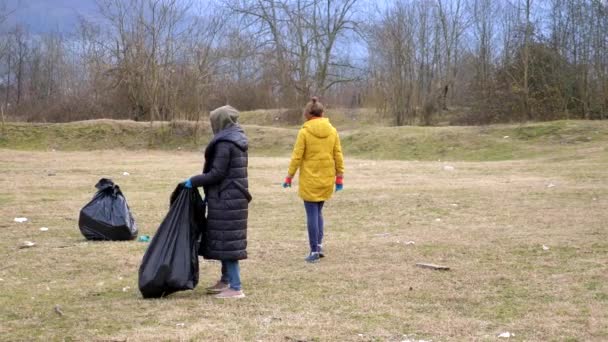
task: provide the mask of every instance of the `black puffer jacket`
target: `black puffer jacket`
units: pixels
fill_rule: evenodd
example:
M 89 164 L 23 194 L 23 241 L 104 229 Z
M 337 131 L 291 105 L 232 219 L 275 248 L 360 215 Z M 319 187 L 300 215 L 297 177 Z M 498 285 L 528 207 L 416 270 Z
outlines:
M 248 164 L 248 141 L 241 127 L 235 124 L 217 133 L 208 145 L 205 151 L 205 159 L 203 174 L 190 178 L 192 185 L 196 187 L 203 186 L 205 192 L 208 210 L 207 219 L 207 229 L 203 236 L 204 245 L 199 253 L 208 259 L 223 260 L 239 260 L 246 259 L 248 203 L 252 200 L 248 190 L 247 168 Z

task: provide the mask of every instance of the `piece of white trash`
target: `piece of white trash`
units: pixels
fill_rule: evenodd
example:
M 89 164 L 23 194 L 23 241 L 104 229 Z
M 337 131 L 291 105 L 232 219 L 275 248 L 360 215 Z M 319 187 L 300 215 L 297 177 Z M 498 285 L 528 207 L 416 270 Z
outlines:
M 31 241 L 24 241 L 22 245 L 18 248 L 26 248 L 33 247 L 37 244 Z
M 24 217 L 16 217 L 15 219 L 14 217 L 14 222 L 21 223 L 28 221 L 28 219 Z
M 545 251 L 550 249 L 548 246 L 544 245 L 542 245 L 542 249 L 545 250 Z
M 127 292 L 130 288 L 128 285 L 127 287 L 123 287 L 122 290 L 122 292 Z
M 47 227 L 42 227 L 38 230 L 43 231 L 47 231 L 50 229 Z
M 441 218 L 436 218 L 435 221 L 437 222 L 441 222 Z
M 406 245 L 415 245 L 415 242 L 413 241 L 407 241 L 403 243 Z
M 176 327 L 185 327 L 185 323 L 178 323 L 177 322 Z
M 510 137 L 508 135 L 503 137 L 504 139 L 508 139 Z
M 551 183 L 547 185 L 547 188 L 552 188 L 556 186 L 555 184 Z
M 125 173 L 124 171 L 122 175 L 124 176 L 128 176 L 131 174 L 129 173 L 125 171 Z
M 455 167 L 450 165 L 444 165 L 443 168 L 443 170 L 448 171 L 454 171 L 455 169 Z
M 509 338 L 515 336 L 515 335 L 509 332 L 504 332 L 500 334 L 497 336 L 500 338 Z

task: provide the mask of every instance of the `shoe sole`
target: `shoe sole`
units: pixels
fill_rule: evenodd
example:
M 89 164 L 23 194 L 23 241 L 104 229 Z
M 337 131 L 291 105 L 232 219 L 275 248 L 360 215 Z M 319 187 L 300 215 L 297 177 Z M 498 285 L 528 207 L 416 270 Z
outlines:
M 212 289 L 207 289 L 206 292 L 208 294 L 215 294 L 213 295 L 221 293 L 224 290 Z
M 246 294 L 239 294 L 241 295 L 231 296 L 223 296 L 215 295 L 214 298 L 221 299 L 238 299 L 247 297 L 244 295 Z

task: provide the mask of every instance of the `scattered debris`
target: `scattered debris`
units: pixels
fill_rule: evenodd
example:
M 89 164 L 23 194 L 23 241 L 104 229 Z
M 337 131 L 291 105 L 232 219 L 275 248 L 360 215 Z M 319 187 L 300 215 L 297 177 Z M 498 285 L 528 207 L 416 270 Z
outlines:
M 0 282 L 3 281 L 5 280 L 2 278 L 0 278 Z
M 390 233 L 386 232 L 384 233 L 380 233 L 374 234 L 374 236 L 381 237 L 389 236 L 392 234 Z
M 14 222 L 21 223 L 28 221 L 28 219 L 24 217 L 16 217 L 15 219 L 14 217 Z
M 499 338 L 508 338 L 513 337 L 516 335 L 509 332 L 504 332 L 498 335 Z
M 150 236 L 148 235 L 143 235 L 139 236 L 137 241 L 140 242 L 149 242 L 150 240 Z
M 268 316 L 270 317 L 266 317 L 262 318 L 261 322 L 266 325 L 268 325 L 274 321 L 281 321 L 281 318 L 279 317 Z
M 129 176 L 130 174 L 130 173 L 125 171 L 125 173 L 124 171 L 122 175 L 125 176 Z
M 18 247 L 20 248 L 20 249 L 33 247 L 37 244 L 31 241 L 24 241 L 22 245 Z
M 285 340 L 287 341 L 298 342 L 310 342 L 307 339 L 303 338 L 299 338 L 295 337 L 285 336 Z
M 178 323 L 177 322 L 176 327 L 180 327 L 181 328 L 185 327 L 185 323 Z
M 425 268 L 435 270 L 437 270 L 446 271 L 451 269 L 447 266 L 433 264 L 427 263 L 416 263 L 416 266 L 421 268 Z
M 547 186 L 547 188 L 552 188 L 556 186 L 555 184 L 551 183 L 550 182 Z
M 130 286 L 127 286 L 122 288 L 122 292 L 127 292 L 130 288 Z
M 54 310 L 58 315 L 63 316 L 64 316 L 64 314 L 60 306 L 59 305 L 55 305 L 54 308 Z
M 508 134 L 507 136 L 504 136 L 503 139 L 508 139 L 509 138 Z
M 183 148 L 180 146 L 176 148 L 178 149 L 176 150 L 181 150 Z
M 452 203 L 451 206 L 453 207 L 457 207 L 460 205 L 457 203 Z
M 415 245 L 415 242 L 413 241 L 407 241 L 403 243 L 406 245 Z
M 594 201 L 597 201 L 597 198 L 595 197 L 591 199 Z
M 454 171 L 455 169 L 455 167 L 450 165 L 444 165 L 443 168 L 444 171 Z
M 47 173 L 47 176 L 56 176 L 56 173 L 54 172 L 51 172 Z
M 437 222 L 441 222 L 441 218 L 436 218 L 435 221 Z
M 542 247 L 543 251 L 544 249 L 545 251 L 551 249 L 549 247 L 543 244 Z
M 50 229 L 47 227 L 42 227 L 38 230 L 43 231 L 47 231 Z

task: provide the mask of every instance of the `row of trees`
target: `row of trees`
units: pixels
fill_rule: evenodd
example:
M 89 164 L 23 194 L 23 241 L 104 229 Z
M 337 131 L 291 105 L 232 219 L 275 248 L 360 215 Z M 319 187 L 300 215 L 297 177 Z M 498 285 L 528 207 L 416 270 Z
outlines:
M 3 115 L 22 120 L 61 121 L 106 117 L 145 120 L 199 119 L 214 107 L 228 103 L 240 109 L 301 107 L 312 94 L 317 95 L 332 106 L 371 107 L 393 119 L 395 124 L 432 124 L 454 109 L 461 113 L 453 122 L 471 124 L 564 118 L 605 118 L 608 111 L 608 8 L 603 0 L 395 0 L 381 6 L 366 0 L 224 0 L 199 7 L 198 3 L 181 0 L 97 0 L 98 8 L 96 15 L 82 16 L 71 34 L 52 32 L 32 34 L 24 22 L 8 26 L 5 21 L 18 10 L 0 6 L 0 20 L 4 23 L 0 43 L 0 105 Z

